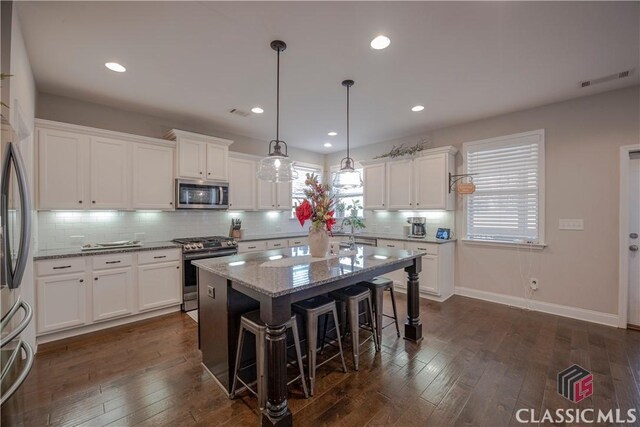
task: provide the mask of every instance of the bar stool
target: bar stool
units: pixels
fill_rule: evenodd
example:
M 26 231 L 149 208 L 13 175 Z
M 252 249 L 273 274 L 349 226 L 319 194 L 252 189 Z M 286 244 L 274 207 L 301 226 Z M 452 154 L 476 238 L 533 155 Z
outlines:
M 395 323 L 397 333 L 397 337 L 400 337 L 400 333 L 396 305 L 393 283 L 393 280 L 383 277 L 377 277 L 370 281 L 360 282 L 359 285 L 370 289 L 373 295 L 373 307 L 376 318 L 376 330 L 378 337 L 378 341 L 381 345 L 382 333 L 383 329 Z M 393 312 L 393 317 L 384 313 L 383 303 L 384 297 L 384 292 L 388 290 L 390 294 Z M 383 316 L 394 320 L 394 322 L 384 325 L 382 324 Z
M 260 318 L 260 311 L 256 310 L 251 312 L 243 314 L 241 320 L 235 364 L 233 382 L 230 395 L 230 398 L 234 398 L 237 388 L 238 381 L 245 386 L 248 390 L 258 398 L 259 406 L 261 410 L 265 408 L 267 395 L 266 391 L 267 379 L 265 374 L 266 370 L 266 354 L 265 350 L 266 338 L 266 326 Z M 245 331 L 254 334 L 256 341 L 256 390 L 253 389 L 239 377 L 241 359 L 244 342 Z M 304 376 L 301 354 L 301 350 L 295 313 L 286 324 L 287 330 L 292 329 L 299 372 L 298 376 L 287 383 L 288 386 L 300 378 L 306 399 L 309 397 L 307 386 Z
M 293 311 L 301 315 L 306 325 L 306 332 L 308 372 L 310 387 L 310 393 L 313 397 L 315 385 L 315 375 L 317 367 L 321 366 L 340 355 L 343 371 L 347 372 L 342 349 L 336 302 L 332 299 L 325 296 L 318 296 L 292 304 Z M 320 316 L 325 316 L 325 324 L 322 349 L 324 346 L 324 342 L 327 331 L 326 325 L 329 321 L 331 314 L 335 324 L 335 329 L 337 336 L 338 353 L 330 357 L 317 365 L 318 330 L 319 320 Z
M 372 293 L 368 288 L 360 286 L 354 285 L 330 293 L 330 296 L 334 298 L 342 305 L 346 306 L 347 321 L 351 333 L 352 341 L 352 351 L 355 370 L 357 371 L 359 367 L 359 334 L 360 324 L 359 320 L 360 312 L 359 307 L 361 302 L 366 303 L 366 312 L 361 314 L 367 314 L 370 321 L 371 333 L 376 347 L 376 351 L 380 351 L 373 315 L 371 297 Z M 341 313 L 343 313 L 345 307 L 341 307 Z M 368 338 L 363 343 L 370 339 Z

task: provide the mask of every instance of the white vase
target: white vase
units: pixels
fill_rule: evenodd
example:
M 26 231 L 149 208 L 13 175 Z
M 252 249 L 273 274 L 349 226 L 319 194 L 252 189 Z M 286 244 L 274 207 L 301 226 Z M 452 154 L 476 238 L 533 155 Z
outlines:
M 327 231 L 323 228 L 310 227 L 309 232 L 308 239 L 308 243 L 310 251 L 311 256 L 320 258 L 326 256 L 329 249 L 329 239 Z

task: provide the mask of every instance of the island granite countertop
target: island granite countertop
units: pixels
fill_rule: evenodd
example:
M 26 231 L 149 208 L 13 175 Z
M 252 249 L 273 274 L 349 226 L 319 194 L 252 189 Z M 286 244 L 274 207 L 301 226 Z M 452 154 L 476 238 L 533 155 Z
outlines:
M 421 243 L 421 242 L 439 244 L 453 243 L 458 239 L 437 239 L 432 237 L 418 238 L 409 237 L 405 235 L 399 234 L 371 233 L 367 232 L 355 233 L 355 237 L 371 238 L 402 241 Z M 281 239 L 308 237 L 308 232 L 293 232 L 291 233 L 280 233 L 257 235 L 247 235 L 238 241 L 245 242 L 279 239 Z M 334 237 L 340 237 L 349 236 L 349 233 L 341 233 L 334 233 Z
M 143 243 L 142 246 L 130 247 L 125 247 L 109 249 L 89 250 L 84 251 L 79 247 L 73 248 L 42 250 L 36 252 L 33 257 L 34 261 L 52 259 L 56 259 L 73 257 L 101 255 L 129 252 L 134 252 L 155 250 L 166 249 L 181 248 L 181 245 L 175 243 L 170 241 L 164 241 L 162 242 L 155 242 Z
M 356 251 L 342 252 L 322 258 L 311 258 L 307 246 L 241 254 L 217 258 L 212 258 L 192 261 L 193 265 L 271 297 L 276 297 L 300 291 L 313 286 L 335 281 L 336 279 L 378 269 L 412 259 L 422 257 L 426 252 L 356 245 Z M 274 266 L 272 261 L 283 260 L 281 266 Z M 298 263 L 287 258 L 301 258 Z

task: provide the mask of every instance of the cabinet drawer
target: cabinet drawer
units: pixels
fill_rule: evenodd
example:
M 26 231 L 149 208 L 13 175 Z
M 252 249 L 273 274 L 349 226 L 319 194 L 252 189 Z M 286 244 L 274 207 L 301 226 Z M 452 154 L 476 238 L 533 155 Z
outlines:
M 406 249 L 411 250 L 416 250 L 425 251 L 429 255 L 439 255 L 439 245 L 431 243 L 411 242 L 407 242 Z
M 124 267 L 132 265 L 133 254 L 113 254 L 109 255 L 93 256 L 92 263 L 93 269 L 100 270 L 98 269 L 117 268 Z
M 308 238 L 304 237 L 302 238 L 289 239 L 288 242 L 289 247 L 303 246 L 308 245 Z
M 57 274 L 65 274 L 77 272 L 83 272 L 85 269 L 85 258 L 79 257 L 75 258 L 69 258 L 48 260 L 36 261 L 36 276 L 43 276 Z
M 377 246 L 380 247 L 384 247 L 396 249 L 405 249 L 405 242 L 401 241 L 378 239 L 377 242 Z
M 180 258 L 180 249 L 166 249 L 168 250 L 148 251 L 138 252 L 138 264 L 142 265 L 144 264 L 148 264 L 165 262 L 178 261 Z
M 259 251 L 263 251 L 267 249 L 267 242 L 265 241 L 257 241 L 253 242 L 239 242 L 238 245 L 238 252 L 241 253 Z
M 267 246 L 267 249 L 274 249 L 287 248 L 288 246 L 288 240 L 283 239 L 281 240 L 270 240 L 266 242 Z

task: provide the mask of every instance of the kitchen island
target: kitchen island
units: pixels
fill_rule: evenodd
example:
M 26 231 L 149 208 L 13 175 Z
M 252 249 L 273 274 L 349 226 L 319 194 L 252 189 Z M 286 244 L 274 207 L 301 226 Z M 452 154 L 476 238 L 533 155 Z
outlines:
M 364 246 L 358 246 L 352 251 L 345 251 L 322 258 L 310 258 L 307 246 L 193 261 L 193 265 L 198 266 L 199 318 L 199 338 L 205 366 L 227 390 L 233 367 L 239 319 L 241 313 L 259 307 L 262 321 L 267 325 L 266 359 L 267 363 L 267 404 L 262 414 L 262 425 L 273 426 L 289 426 L 293 424 L 292 416 L 287 404 L 286 347 L 286 322 L 291 318 L 291 304 L 304 299 L 323 294 L 376 277 L 395 270 L 404 269 L 407 273 L 407 318 L 404 328 L 404 339 L 418 341 L 422 339 L 422 327 L 419 314 L 419 285 L 418 280 L 423 252 Z

